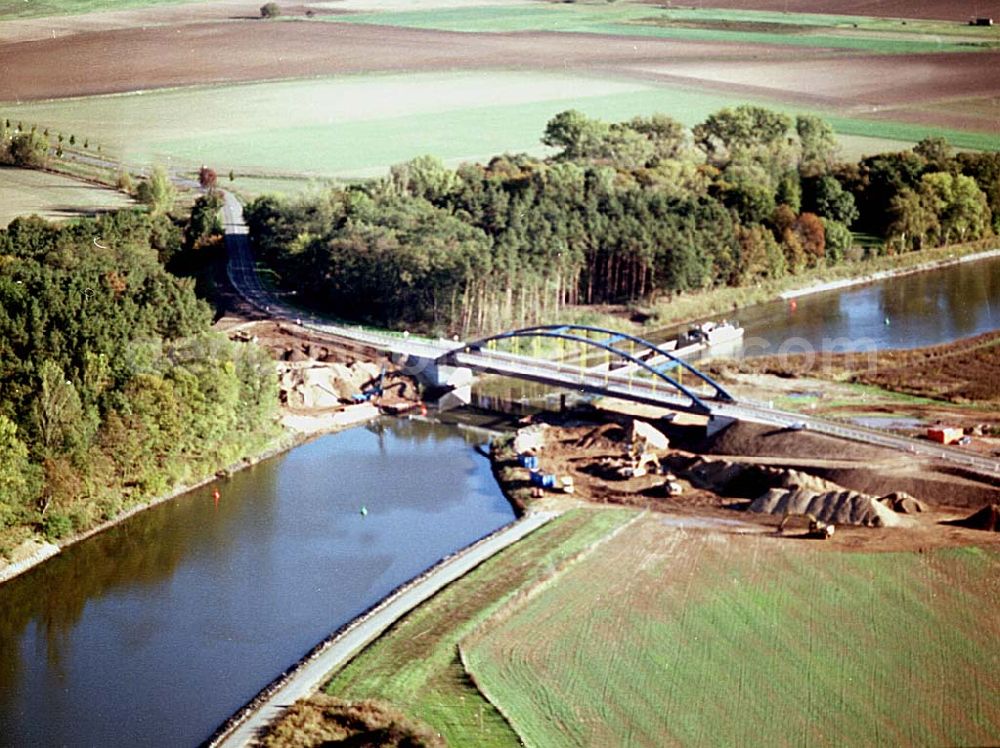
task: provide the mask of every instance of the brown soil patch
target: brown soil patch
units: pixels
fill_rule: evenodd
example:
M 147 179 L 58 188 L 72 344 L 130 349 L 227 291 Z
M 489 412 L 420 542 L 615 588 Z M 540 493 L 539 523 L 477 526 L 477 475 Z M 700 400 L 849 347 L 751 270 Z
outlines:
M 819 0 L 721 0 L 706 0 L 698 3 L 686 3 L 698 7 L 709 7 L 796 13 L 810 13 L 865 16 L 891 18 L 917 18 L 965 21 L 974 16 L 991 16 L 996 20 L 1000 20 L 1000 3 L 995 0 Z M 662 5 L 662 0 L 646 0 L 651 4 Z
M 686 59 L 749 59 L 760 53 L 802 58 L 803 51 L 764 47 L 747 48 L 730 44 L 688 43 L 665 40 L 607 37 L 567 34 L 473 34 L 331 23 L 265 22 L 245 20 L 222 23 L 198 23 L 169 27 L 136 28 L 78 34 L 68 37 L 0 45 L 0 100 L 29 100 L 110 93 L 183 85 L 274 79 L 361 72 L 472 69 L 614 69 L 627 65 L 651 65 Z
M 900 455 L 899 451 L 859 443 L 855 443 L 808 431 L 797 431 L 773 426 L 744 422 L 737 422 L 712 437 L 696 444 L 693 451 L 713 455 L 770 456 L 785 458 L 814 459 L 825 461 L 831 458 L 850 461 L 871 463 L 881 460 L 897 460 Z
M 740 372 L 772 374 L 785 377 L 820 376 L 874 385 L 896 392 L 959 403 L 980 402 L 1000 402 L 1000 379 L 996 375 L 1000 368 L 1000 332 L 992 332 L 950 343 L 924 348 L 857 353 L 824 353 L 818 356 L 794 355 L 745 358 L 737 364 L 730 362 L 712 364 L 709 369 L 722 373 L 734 367 Z
M 685 429 L 664 428 L 672 439 L 671 449 L 662 462 L 673 478 L 659 473 L 624 479 L 612 474 L 603 464 L 624 456 L 626 429 L 616 423 L 550 426 L 547 431 L 539 465 L 544 473 L 574 477 L 575 493 L 570 496 L 548 490 L 544 499 L 526 499 L 528 505 L 547 505 L 558 498 L 564 509 L 570 502 L 633 506 L 679 517 L 678 522 L 717 523 L 719 529 L 735 533 L 776 531 L 776 538 L 799 542 L 799 534 L 777 535 L 781 517 L 741 511 L 771 488 L 790 482 L 818 490 L 839 489 L 875 497 L 907 494 L 921 502 L 923 511 L 905 514 L 896 528 L 838 526 L 834 538 L 822 544 L 826 548 L 845 550 L 911 550 L 980 542 L 980 533 L 950 524 L 967 516 L 970 509 L 1000 501 L 1000 486 L 933 461 L 914 460 L 896 451 L 866 446 L 816 434 L 775 430 L 767 426 L 738 422 L 711 439 L 692 439 Z M 530 492 L 529 472 L 508 455 L 496 460 L 497 474 L 505 490 L 526 498 Z M 683 490 L 679 496 L 667 496 L 662 486 L 667 479 L 680 484 Z
M 744 61 L 738 66 L 696 60 L 675 62 L 668 66 L 644 68 L 641 72 L 653 78 L 672 82 L 694 84 L 715 89 L 835 108 L 848 114 L 894 119 L 901 116 L 939 123 L 954 117 L 970 118 L 947 110 L 914 108 L 918 102 L 935 102 L 942 99 L 991 97 L 1000 92 L 1000 82 L 993 77 L 983 75 L 984 65 L 1000 65 L 1000 53 L 983 53 L 948 53 L 893 56 L 862 54 L 838 57 L 834 64 L 828 59 L 771 60 L 764 58 Z M 999 122 L 976 118 L 976 129 L 1000 130 Z M 897 111 L 892 108 L 898 105 L 908 107 Z M 831 75 L 831 65 L 835 65 L 836 75 Z
M 395 707 L 375 700 L 352 702 L 328 696 L 320 693 L 294 704 L 269 728 L 259 744 L 268 748 L 286 748 L 292 746 L 333 745 L 356 746 L 368 746 L 372 748 L 443 748 L 447 745 L 443 738 L 429 727 L 408 717 Z
M 930 106 L 945 99 L 1000 96 L 1000 79 L 981 72 L 1000 67 L 1000 52 L 878 56 L 847 51 L 563 33 L 465 33 L 319 22 L 263 21 L 250 17 L 251 5 L 238 1 L 93 14 L 85 16 L 0 23 L 0 101 L 31 100 L 113 93 L 186 85 L 267 80 L 351 73 L 493 69 L 570 70 L 643 79 L 825 107 L 853 116 L 892 117 L 925 123 L 1000 131 L 1000 123 Z

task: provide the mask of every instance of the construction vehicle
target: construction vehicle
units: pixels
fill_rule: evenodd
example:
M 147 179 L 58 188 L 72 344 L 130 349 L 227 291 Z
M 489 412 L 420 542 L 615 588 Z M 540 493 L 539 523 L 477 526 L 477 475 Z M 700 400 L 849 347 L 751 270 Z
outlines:
M 819 520 L 811 514 L 807 513 L 786 513 L 783 518 L 778 528 L 778 533 L 784 533 L 785 529 L 793 519 L 804 518 L 808 521 L 808 530 L 804 537 L 818 539 L 829 539 L 834 533 L 835 529 L 835 525 L 823 522 Z

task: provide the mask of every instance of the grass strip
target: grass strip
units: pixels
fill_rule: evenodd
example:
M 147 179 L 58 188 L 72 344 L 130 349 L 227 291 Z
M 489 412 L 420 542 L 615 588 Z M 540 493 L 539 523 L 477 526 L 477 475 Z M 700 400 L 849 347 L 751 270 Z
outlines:
M 550 577 L 566 562 L 635 516 L 633 510 L 573 510 L 493 557 L 396 623 L 389 631 L 338 672 L 324 690 L 331 695 L 352 700 L 374 698 L 390 701 L 412 716 L 434 726 L 453 746 L 516 746 L 520 742 L 505 720 L 478 691 L 465 672 L 458 656 L 458 642 L 490 614 L 514 596 Z

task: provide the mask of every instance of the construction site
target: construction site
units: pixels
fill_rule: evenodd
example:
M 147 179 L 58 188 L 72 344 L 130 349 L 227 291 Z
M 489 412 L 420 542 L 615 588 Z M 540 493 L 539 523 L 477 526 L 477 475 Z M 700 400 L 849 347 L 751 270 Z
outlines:
M 657 512 L 734 519 L 773 529 L 776 536 L 828 540 L 831 547 L 904 550 L 952 544 L 981 543 L 986 539 L 979 530 L 997 530 L 1000 481 L 961 468 L 885 448 L 856 443 L 798 429 L 736 421 L 713 433 L 703 417 L 680 415 L 652 420 L 613 409 L 573 415 L 536 415 L 512 437 L 494 442 L 493 457 L 497 477 L 519 509 L 593 503 L 644 508 Z

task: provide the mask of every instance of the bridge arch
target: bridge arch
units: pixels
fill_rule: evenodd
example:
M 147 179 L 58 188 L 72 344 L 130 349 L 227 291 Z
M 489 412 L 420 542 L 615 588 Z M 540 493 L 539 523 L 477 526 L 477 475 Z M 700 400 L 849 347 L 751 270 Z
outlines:
M 493 342 L 512 339 L 551 338 L 569 341 L 605 351 L 626 360 L 668 384 L 690 399 L 695 408 L 710 413 L 710 407 L 704 402 L 704 398 L 658 368 L 614 344 L 624 341 L 630 341 L 664 358 L 687 371 L 714 390 L 713 399 L 729 402 L 735 401 L 734 397 L 720 384 L 687 362 L 659 346 L 637 336 L 595 326 L 563 324 L 533 326 L 488 336 L 465 344 L 464 349 L 468 351 L 477 351 Z M 596 333 L 606 336 L 606 340 L 596 340 L 585 336 L 589 333 Z

